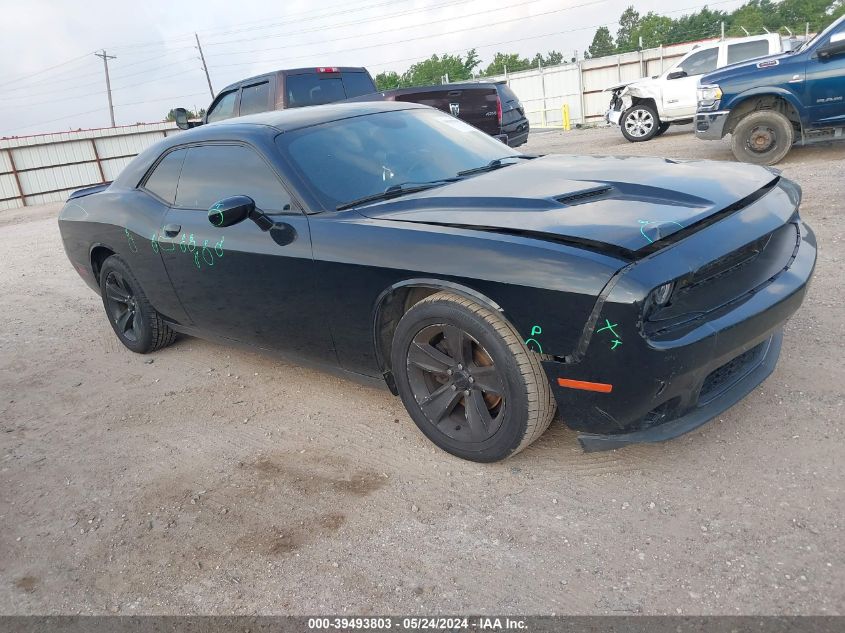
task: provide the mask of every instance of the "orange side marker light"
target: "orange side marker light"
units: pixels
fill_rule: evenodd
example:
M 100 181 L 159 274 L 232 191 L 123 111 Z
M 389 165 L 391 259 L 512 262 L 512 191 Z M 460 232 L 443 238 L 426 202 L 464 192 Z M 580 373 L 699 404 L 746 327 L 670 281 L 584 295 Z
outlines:
M 557 383 L 562 387 L 604 393 L 611 393 L 613 387 L 611 384 L 592 382 L 558 378 Z

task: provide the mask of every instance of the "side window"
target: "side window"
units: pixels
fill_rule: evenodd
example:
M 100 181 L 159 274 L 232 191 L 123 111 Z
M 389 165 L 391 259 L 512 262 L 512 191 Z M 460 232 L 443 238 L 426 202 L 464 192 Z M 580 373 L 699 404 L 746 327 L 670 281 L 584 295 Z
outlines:
M 268 213 L 285 211 L 290 208 L 291 199 L 275 174 L 261 157 L 253 150 L 244 146 L 224 145 L 208 145 L 189 148 L 182 169 L 176 196 L 176 206 L 184 208 L 206 210 L 216 202 L 224 198 L 237 195 L 247 195 L 254 200 L 258 208 Z
M 718 47 L 714 47 L 697 52 L 682 62 L 678 69 L 686 72 L 687 76 L 694 76 L 704 74 L 715 70 L 717 66 L 718 52 Z
M 265 82 L 243 87 L 241 91 L 240 109 L 239 112 L 240 116 L 267 111 L 270 107 L 269 103 L 270 93 L 269 82 Z
M 754 58 L 769 55 L 769 44 L 768 40 L 757 40 L 755 41 L 750 41 L 733 44 L 728 44 L 727 59 L 727 64 L 734 64 Z
M 185 156 L 187 152 L 184 148 L 170 152 L 161 160 L 147 179 L 142 187 L 172 205 L 176 195 L 177 185 Z
M 235 90 L 223 95 L 211 109 L 207 116 L 207 121 L 210 122 L 218 121 L 230 118 L 234 116 L 234 107 L 237 94 L 237 90 Z

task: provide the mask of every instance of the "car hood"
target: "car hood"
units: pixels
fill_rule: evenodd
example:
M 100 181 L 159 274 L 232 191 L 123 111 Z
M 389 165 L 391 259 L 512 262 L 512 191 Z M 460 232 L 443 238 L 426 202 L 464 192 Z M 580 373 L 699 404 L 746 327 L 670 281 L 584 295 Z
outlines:
M 787 52 L 784 52 L 757 58 L 723 67 L 705 75 L 700 80 L 700 85 L 718 83 L 722 78 L 740 74 L 755 73 L 762 69 L 778 66 L 782 60 L 789 58 L 795 53 Z
M 564 242 L 635 257 L 656 250 L 672 236 L 677 239 L 697 230 L 712 216 L 740 208 L 773 186 L 778 177 L 766 169 L 752 165 L 706 161 L 678 161 L 654 158 L 571 156 L 554 155 L 521 162 L 444 186 L 392 200 L 358 208 L 360 214 L 373 219 L 478 229 Z

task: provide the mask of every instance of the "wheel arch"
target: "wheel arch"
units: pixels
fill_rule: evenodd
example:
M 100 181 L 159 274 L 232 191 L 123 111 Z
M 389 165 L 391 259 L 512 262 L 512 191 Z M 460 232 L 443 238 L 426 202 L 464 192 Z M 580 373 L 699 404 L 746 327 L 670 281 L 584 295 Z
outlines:
M 95 280 L 99 288 L 100 277 L 100 273 L 103 264 L 107 258 L 115 254 L 117 252 L 107 245 L 96 243 L 91 246 L 89 253 L 89 262 Z
M 489 297 L 465 285 L 446 280 L 434 278 L 412 278 L 393 284 L 380 293 L 374 304 L 372 315 L 372 324 L 373 342 L 376 361 L 390 391 L 396 395 L 397 391 L 393 377 L 389 351 L 398 322 L 411 307 L 426 297 L 441 291 L 449 291 L 463 297 L 480 303 L 499 313 L 506 319 L 503 308 Z
M 796 128 L 799 138 L 803 130 L 803 126 L 800 114 L 800 104 L 795 96 L 787 90 L 767 88 L 756 90 L 752 89 L 738 96 L 730 106 L 730 114 L 725 125 L 725 134 L 733 132 L 738 124 L 746 115 L 756 111 L 765 110 L 774 110 L 786 115 Z
M 640 96 L 630 95 L 631 101 L 631 107 L 638 105 L 645 105 L 652 108 L 657 114 L 659 119 L 660 115 L 655 98 L 651 97 L 646 97 Z

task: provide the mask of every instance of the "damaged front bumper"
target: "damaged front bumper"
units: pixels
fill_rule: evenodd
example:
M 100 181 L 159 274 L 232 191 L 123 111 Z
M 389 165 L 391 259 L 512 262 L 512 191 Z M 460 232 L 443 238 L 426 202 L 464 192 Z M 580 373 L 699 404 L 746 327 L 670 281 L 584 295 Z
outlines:
M 817 249 L 814 233 L 784 203 L 783 189 L 665 250 L 632 265 L 597 305 L 592 322 L 587 325 L 582 353 L 543 362 L 562 420 L 580 434 L 579 440 L 586 451 L 614 449 L 633 443 L 665 441 L 695 429 L 737 403 L 771 374 L 780 354 L 783 323 L 800 307 L 815 266 Z M 714 245 L 718 244 L 726 255 L 748 248 L 748 224 L 753 221 L 762 233 L 773 236 L 767 244 L 746 267 L 734 265 L 693 287 L 705 298 L 733 283 L 754 278 L 752 285 L 722 306 L 671 330 L 646 331 L 642 318 L 642 303 L 637 297 L 637 287 L 655 287 L 675 270 L 701 270 L 713 265 Z M 786 251 L 788 233 L 792 232 L 791 247 Z

